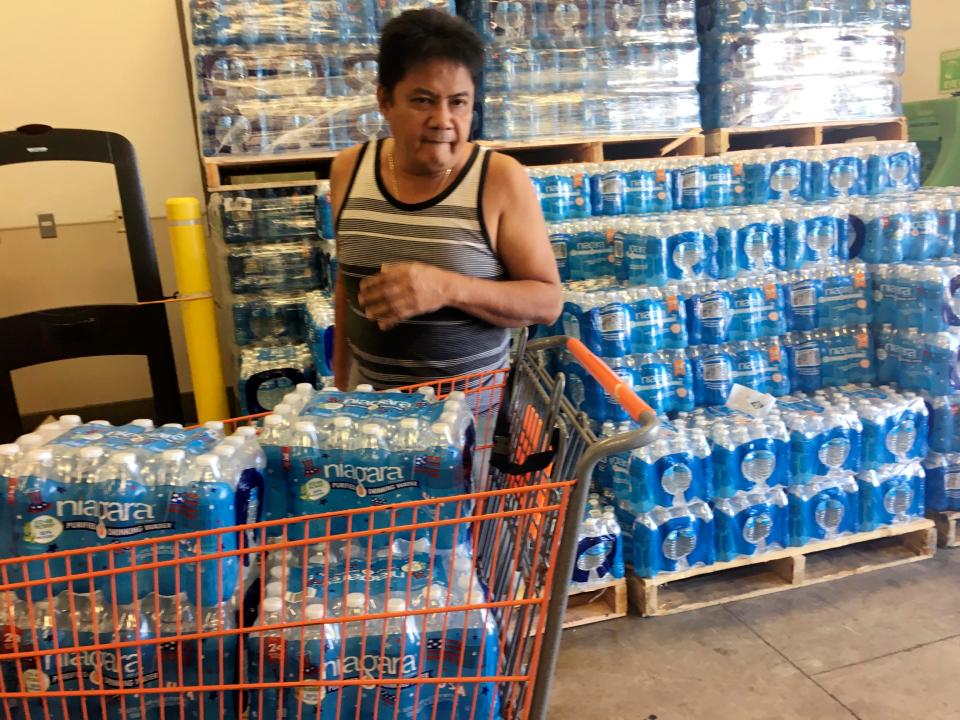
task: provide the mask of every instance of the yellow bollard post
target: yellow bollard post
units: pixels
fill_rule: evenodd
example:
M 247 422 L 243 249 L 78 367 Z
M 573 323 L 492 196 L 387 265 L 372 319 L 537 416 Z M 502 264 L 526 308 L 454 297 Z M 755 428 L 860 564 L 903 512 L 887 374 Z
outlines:
M 199 422 L 226 419 L 229 414 L 217 332 L 214 301 L 211 294 L 211 281 L 207 258 L 199 201 L 195 197 L 169 198 L 166 203 L 167 216 L 175 266 L 178 292 L 181 297 L 200 296 L 196 299 L 178 303 L 181 309 L 196 407 Z

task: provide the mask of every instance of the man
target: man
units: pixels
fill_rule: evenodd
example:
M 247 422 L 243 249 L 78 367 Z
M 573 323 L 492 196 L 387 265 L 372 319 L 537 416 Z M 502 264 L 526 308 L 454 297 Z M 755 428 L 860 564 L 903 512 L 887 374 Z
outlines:
M 379 53 L 378 103 L 392 130 L 392 138 L 347 149 L 334 159 L 331 174 L 331 196 L 337 231 L 339 269 L 336 288 L 335 383 L 343 389 L 364 382 L 381 389 L 496 369 L 508 365 L 509 329 L 556 321 L 562 306 L 560 283 L 545 224 L 533 187 L 523 167 L 511 157 L 487 151 L 469 141 L 475 94 L 484 62 L 483 42 L 464 21 L 433 9 L 405 12 L 385 25 Z

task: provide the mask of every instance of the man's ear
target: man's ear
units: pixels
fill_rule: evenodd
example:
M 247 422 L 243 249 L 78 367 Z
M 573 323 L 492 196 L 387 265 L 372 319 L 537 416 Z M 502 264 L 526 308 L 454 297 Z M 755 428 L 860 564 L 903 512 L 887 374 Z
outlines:
M 390 108 L 393 102 L 392 93 L 393 92 L 378 84 L 376 93 L 379 109 L 380 107 L 381 112 Z

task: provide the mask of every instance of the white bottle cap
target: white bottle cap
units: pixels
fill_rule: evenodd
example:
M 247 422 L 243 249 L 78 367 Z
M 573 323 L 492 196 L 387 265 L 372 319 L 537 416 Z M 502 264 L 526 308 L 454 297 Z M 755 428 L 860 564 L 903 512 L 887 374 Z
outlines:
M 436 397 L 436 391 L 433 386 L 424 386 L 417 389 L 417 392 L 427 397 Z
M 307 606 L 305 613 L 306 619 L 311 620 L 316 620 L 323 619 L 325 615 L 324 605 L 320 603 L 315 603 Z
M 239 450 L 245 446 L 245 440 L 242 436 L 232 435 L 221 441 L 221 446 L 227 446 L 232 447 Z
M 388 600 L 387 607 L 387 611 L 393 613 L 404 612 L 407 608 L 404 598 L 392 597 Z
M 301 433 L 308 432 L 315 432 L 316 428 L 313 422 L 309 421 L 299 421 L 294 424 L 294 430 Z
M 279 597 L 268 597 L 263 600 L 262 606 L 264 613 L 278 613 L 282 610 L 283 604 L 283 600 Z
M 400 422 L 400 427 L 403 429 L 418 429 L 419 425 L 419 421 L 415 418 L 403 418 Z
M 154 427 L 154 423 L 152 419 L 142 418 L 138 419 L 135 419 L 129 424 L 140 427 L 146 430 L 152 430 Z
M 298 383 L 295 387 L 295 392 L 302 395 L 311 396 L 315 391 L 313 385 L 309 383 L 303 382 L 305 383 Z
M 79 425 L 82 421 L 80 416 L 75 414 L 66 414 L 60 416 L 58 419 L 59 423 L 65 428 L 70 428 Z
M 19 436 L 16 441 L 16 442 L 24 451 L 34 449 L 44 444 L 45 438 L 39 433 L 30 433 Z
M 280 565 L 276 565 L 271 567 L 269 573 L 270 577 L 278 580 L 282 578 L 289 570 L 289 564 L 286 568 Z
M 218 464 L 218 456 L 210 453 L 206 453 L 198 456 L 196 460 L 197 465 L 203 467 L 216 467 Z
M 364 423 L 361 427 L 361 433 L 367 435 L 380 435 L 380 426 L 374 423 Z
M 165 423 L 159 427 L 164 428 L 179 429 L 181 430 L 185 427 L 180 423 Z
M 125 465 L 131 468 L 135 467 L 137 462 L 137 455 L 133 452 L 124 451 L 122 452 L 118 452 L 111 456 L 110 461 L 116 465 Z
M 40 462 L 52 461 L 52 451 L 47 448 L 37 448 L 29 451 L 27 458 L 29 461 Z
M 339 388 L 335 387 L 337 386 L 333 386 L 327 385 L 329 386 L 323 386 L 321 391 L 324 392 L 339 392 Z
M 466 397 L 464 391 L 455 390 L 450 392 L 447 396 L 447 401 L 451 401 L 462 402 Z
M 112 425 L 109 421 L 105 420 L 93 420 L 87 424 L 106 427 L 112 427 Z
M 237 428 L 234 433 L 231 437 L 236 436 L 243 438 L 257 438 L 257 430 L 255 427 L 247 426 L 243 426 Z M 281 423 L 283 418 L 280 418 Z M 270 417 L 276 417 L 271 415 Z
M 231 458 L 236 454 L 236 448 L 231 445 L 221 444 L 214 448 L 213 452 L 217 455 L 222 457 Z
M 284 419 L 281 415 L 277 414 L 272 414 L 265 417 L 263 422 L 265 426 L 279 426 L 284 424 Z
M 294 411 L 290 405 L 286 403 L 280 403 L 273 407 L 273 413 L 279 415 L 292 415 Z
M 458 415 L 454 412 L 448 411 L 444 411 L 441 415 L 439 419 L 440 423 L 446 423 L 452 427 L 459 419 Z
M 217 420 L 212 420 L 204 423 L 204 427 L 211 430 L 216 431 L 222 432 L 224 429 L 224 422 Z
M 279 581 L 273 581 L 266 584 L 265 589 L 265 597 L 280 597 L 282 594 L 282 583 Z
M 161 455 L 161 459 L 166 462 L 183 461 L 186 456 L 185 450 L 178 448 L 172 448 L 164 451 Z
M 96 459 L 102 457 L 104 454 L 104 448 L 97 446 L 89 446 L 81 448 L 80 457 L 83 459 Z
M 366 597 L 364 593 L 355 592 L 347 594 L 346 603 L 347 607 L 355 609 L 360 608 L 365 608 L 366 604 Z
M 352 424 L 352 419 L 346 416 L 338 416 L 334 418 L 333 425 L 337 428 L 349 428 Z
M 14 456 L 20 454 L 20 448 L 17 444 L 13 443 L 6 444 L 0 445 L 0 456 Z
M 369 384 L 358 384 L 355 389 L 356 392 L 366 392 L 364 393 L 374 392 L 373 386 Z

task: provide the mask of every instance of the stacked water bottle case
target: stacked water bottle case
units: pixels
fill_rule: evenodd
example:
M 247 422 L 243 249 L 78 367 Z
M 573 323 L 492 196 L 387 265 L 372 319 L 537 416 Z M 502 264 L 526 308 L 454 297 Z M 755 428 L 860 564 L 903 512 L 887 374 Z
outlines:
M 328 181 L 314 184 L 275 188 L 224 191 L 211 196 L 210 214 L 214 237 L 221 240 L 232 305 L 232 316 L 239 369 L 238 389 L 241 410 L 245 415 L 271 408 L 295 383 L 331 374 L 333 309 L 330 296 L 336 264 Z
M 469 0 L 464 11 L 489 46 L 484 78 L 483 137 L 498 140 L 523 140 L 575 136 L 685 131 L 699 126 L 697 86 L 699 56 L 692 0 L 629 0 L 622 2 L 595 0 L 525 2 L 493 0 Z
M 194 71 L 198 100 L 198 124 L 205 156 L 302 152 L 341 149 L 386 134 L 387 127 L 376 103 L 377 51 L 380 27 L 391 17 L 413 7 L 434 6 L 454 12 L 454 2 L 446 0 L 191 0 L 189 8 Z
M 701 50 L 701 103 L 704 129 L 747 127 L 879 118 L 900 116 L 902 108 L 901 78 L 904 68 L 904 30 L 911 26 L 911 0 L 819 0 L 799 2 L 792 0 L 697 0 Z

